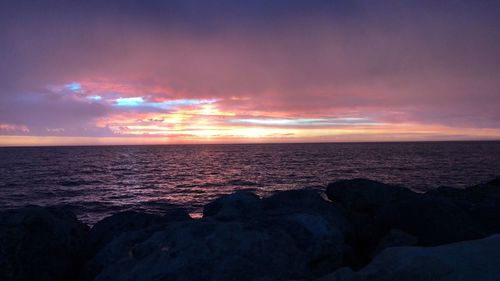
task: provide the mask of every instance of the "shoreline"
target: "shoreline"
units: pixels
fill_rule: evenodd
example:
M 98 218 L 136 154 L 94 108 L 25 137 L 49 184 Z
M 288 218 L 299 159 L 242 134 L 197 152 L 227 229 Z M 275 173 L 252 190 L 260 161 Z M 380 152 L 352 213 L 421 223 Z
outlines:
M 166 210 L 163 215 L 126 211 L 105 218 L 90 227 L 78 220 L 74 214 L 63 208 L 33 206 L 0 212 L 0 280 L 216 280 L 413 280 L 454 280 L 460 277 L 464 280 L 500 280 L 500 245 L 500 176 L 490 181 L 463 189 L 443 187 L 423 193 L 416 193 L 403 187 L 364 179 L 342 180 L 331 183 L 322 191 L 303 189 L 278 192 L 268 197 L 260 198 L 250 191 L 240 191 L 219 198 L 204 206 L 202 218 L 193 219 L 182 209 Z

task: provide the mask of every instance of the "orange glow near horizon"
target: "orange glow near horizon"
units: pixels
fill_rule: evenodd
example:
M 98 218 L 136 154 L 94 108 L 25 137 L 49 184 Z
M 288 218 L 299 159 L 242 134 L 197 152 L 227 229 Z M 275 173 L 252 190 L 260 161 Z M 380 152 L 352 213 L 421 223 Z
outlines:
M 326 115 L 328 109 L 310 113 L 302 111 L 261 111 L 254 106 L 255 100 L 248 97 L 239 98 L 232 96 L 226 100 L 222 98 L 182 99 L 159 99 L 154 96 L 133 96 L 134 91 L 121 85 L 113 87 L 107 82 L 101 90 L 96 83 L 91 83 L 92 91 L 88 90 L 86 84 L 75 83 L 69 85 L 70 93 L 63 92 L 60 98 L 107 108 L 111 111 L 104 116 L 96 118 L 80 131 L 68 133 L 65 128 L 46 128 L 39 136 L 24 124 L 0 124 L 0 146 L 68 145 L 166 144 L 221 143 L 310 142 L 405 141 L 438 140 L 500 140 L 500 129 L 459 127 L 405 122 L 396 122 L 380 116 L 377 111 L 369 108 L 365 110 L 353 110 L 349 108 L 339 108 L 336 115 Z M 85 133 L 93 127 L 103 131 L 105 135 L 86 136 Z M 399 112 L 389 113 L 398 116 Z M 119 94 L 106 94 L 110 92 Z
M 447 128 L 440 126 L 430 126 L 411 124 L 400 124 L 395 126 L 391 125 L 375 129 L 371 128 L 315 129 L 291 129 L 260 127 L 234 127 L 224 128 L 207 126 L 203 128 L 182 130 L 182 135 L 174 134 L 159 128 L 157 134 L 150 131 L 157 128 L 130 128 L 131 131 L 124 136 L 106 137 L 79 137 L 57 136 L 0 136 L 0 146 L 47 146 L 70 145 L 141 145 L 174 144 L 261 143 L 302 142 L 372 142 L 403 141 L 433 141 L 456 140 L 499 140 L 500 130 L 482 129 Z M 474 137 L 463 138 L 464 134 Z M 143 133 L 143 129 L 147 129 L 148 134 Z

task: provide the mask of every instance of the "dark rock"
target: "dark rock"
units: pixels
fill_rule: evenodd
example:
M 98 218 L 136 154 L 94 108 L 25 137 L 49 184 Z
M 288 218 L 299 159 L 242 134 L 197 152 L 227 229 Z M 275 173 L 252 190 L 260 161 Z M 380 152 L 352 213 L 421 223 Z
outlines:
M 361 267 L 371 260 L 373 253 L 383 237 L 393 228 L 390 224 L 383 225 L 376 218 L 379 213 L 384 209 L 398 202 L 417 196 L 417 194 L 403 187 L 394 185 L 390 185 L 379 182 L 366 179 L 354 179 L 350 180 L 342 180 L 331 183 L 327 186 L 327 196 L 334 204 L 343 207 L 347 214 L 345 215 L 348 219 L 351 226 L 351 230 L 346 236 L 347 243 L 351 246 L 351 250 L 346 257 L 345 263 L 350 266 L 356 269 Z
M 92 280 L 102 269 L 109 261 L 108 258 L 116 255 L 115 251 L 122 253 L 128 252 L 128 247 L 139 241 L 146 239 L 153 233 L 158 230 L 165 228 L 168 224 L 173 222 L 190 220 L 188 213 L 181 209 L 171 209 L 166 212 L 164 216 L 129 211 L 118 213 L 103 219 L 93 226 L 89 234 L 87 245 L 87 256 L 90 258 L 95 257 L 87 264 L 82 280 Z M 99 251 L 100 256 L 94 257 Z M 106 248 L 109 243 L 111 246 Z
M 490 237 L 477 240 L 468 241 L 434 247 L 403 247 L 389 248 L 381 252 L 371 263 L 361 270 L 345 279 L 346 270 L 338 271 L 322 281 L 359 280 L 373 281 L 406 280 L 427 280 L 440 281 L 473 280 L 492 281 L 500 279 L 500 235 L 495 235 Z
M 376 255 L 386 248 L 393 247 L 406 246 L 410 246 L 414 245 L 419 241 L 416 237 L 398 229 L 391 229 L 381 240 L 375 249 L 373 255 Z
M 153 228 L 149 227 L 145 229 L 133 231 L 129 231 L 115 235 L 111 240 L 102 246 L 99 250 L 85 266 L 84 271 L 80 279 L 83 281 L 92 281 L 109 265 L 119 261 L 122 257 L 132 255 L 132 250 L 135 245 L 149 238 L 155 231 L 159 229 L 159 226 Z
M 336 225 L 329 222 L 323 217 L 318 215 L 303 213 L 296 213 L 276 218 L 269 222 L 270 226 L 264 226 L 282 229 L 293 239 L 296 247 L 306 255 L 308 268 L 313 274 L 320 276 L 331 271 L 332 268 L 337 268 L 341 266 L 346 252 L 349 250 L 344 241 L 344 236 L 341 230 Z
M 415 193 L 403 187 L 399 186 L 386 184 L 379 182 L 366 179 L 353 179 L 351 180 L 342 180 L 331 183 L 327 186 L 327 195 L 330 200 L 342 206 L 351 212 L 355 212 L 367 214 L 373 214 L 383 207 L 415 195 Z
M 162 216 L 131 211 L 124 211 L 105 218 L 95 224 L 92 228 L 89 235 L 88 245 L 93 252 L 97 251 L 112 240 L 116 236 L 128 231 L 132 231 L 146 228 L 166 222 Z
M 345 216 L 344 212 L 334 205 L 322 198 L 320 194 L 314 190 L 306 190 L 292 190 L 279 192 L 267 198 L 260 199 L 258 196 L 251 192 L 245 191 L 241 191 L 225 196 L 219 198 L 204 207 L 204 218 L 212 218 L 223 221 L 228 220 L 262 221 L 265 219 L 273 219 L 276 221 L 281 218 L 288 218 L 296 214 L 309 215 L 313 217 L 319 216 L 328 223 L 334 225 L 336 229 L 340 229 L 345 235 L 350 229 L 350 225 Z
M 356 269 L 365 264 L 379 251 L 384 238 L 393 229 L 399 229 L 417 238 L 416 245 L 425 246 L 433 246 L 461 241 L 482 238 L 500 232 L 500 207 L 494 203 L 496 194 L 500 188 L 496 180 L 464 190 L 447 188 L 443 188 L 423 194 L 418 194 L 399 186 L 389 185 L 369 180 L 358 179 L 354 180 L 343 180 L 330 184 L 327 189 L 329 199 L 345 208 L 352 226 L 352 233 L 346 237 L 346 241 L 354 251 L 346 259 L 346 264 Z
M 308 278 L 315 276 L 308 264 L 313 258 L 312 253 L 302 249 L 300 243 L 282 225 L 266 224 L 256 224 L 248 222 L 225 221 L 223 222 L 207 218 L 198 221 L 174 223 L 164 230 L 155 233 L 146 239 L 131 246 L 128 252 L 122 251 L 115 251 L 116 256 L 112 257 L 95 280 L 221 280 L 276 280 Z M 320 235 L 327 241 L 332 241 L 333 237 L 340 232 L 328 229 Z M 339 265 L 343 254 L 339 253 L 337 257 Z M 336 245 L 342 245 L 341 235 Z M 105 249 L 112 245 L 108 244 Z
M 481 235 L 485 236 L 500 232 L 500 177 L 486 183 L 477 185 L 464 189 L 446 188 L 442 187 L 435 190 L 430 191 L 426 193 L 426 196 L 447 198 L 461 204 L 466 211 L 475 218 L 476 222 L 481 226 L 476 230 L 480 233 L 477 238 Z
M 340 266 L 344 261 L 344 256 L 351 250 L 345 242 L 345 237 L 349 235 L 351 231 L 351 224 L 348 222 L 344 212 L 336 206 L 325 200 L 317 191 L 309 189 L 301 189 L 279 192 L 262 200 L 264 216 L 273 219 L 273 224 L 278 225 L 285 229 L 291 235 L 301 248 L 310 258 L 309 267 L 315 274 L 322 275 Z
M 366 280 L 364 278 L 360 276 L 350 268 L 346 267 L 343 267 L 334 272 L 316 280 L 317 281 L 362 281 Z
M 466 197 L 465 199 L 470 202 L 476 204 L 484 204 L 491 205 L 500 206 L 500 177 L 495 179 L 484 184 L 480 184 L 466 189 L 464 191 Z
M 74 280 L 78 275 L 83 260 L 84 244 L 89 227 L 78 221 L 73 213 L 61 208 L 45 208 L 32 206 L 24 208 L 0 213 L 0 280 L 35 280 L 39 281 L 48 280 Z
M 459 199 L 466 200 L 465 195 L 465 189 L 460 189 L 447 186 L 441 186 L 437 188 L 428 191 L 424 194 L 431 196 L 439 196 L 454 199 Z
M 302 213 L 318 215 L 322 217 L 345 234 L 349 233 L 351 230 L 351 225 L 347 220 L 345 212 L 336 206 L 327 201 L 315 190 L 300 189 L 298 190 L 282 191 L 262 200 L 263 208 L 267 216 L 277 216 L 298 213 Z
M 261 211 L 261 201 L 259 197 L 252 192 L 246 191 L 239 191 L 230 195 L 221 197 L 208 204 L 204 205 L 203 216 L 206 217 L 214 217 L 220 220 L 228 220 L 240 218 L 251 217 L 258 215 Z
M 500 206 L 500 177 L 497 178 L 486 183 L 481 184 L 470 187 L 465 189 L 461 189 L 449 187 L 440 187 L 434 190 L 428 191 L 426 194 L 434 196 L 440 196 L 460 200 L 472 204 L 477 204 L 495 206 Z
M 432 246 L 473 239 L 481 238 L 491 234 L 481 221 L 469 210 L 467 205 L 455 200 L 442 197 L 438 197 L 423 195 L 409 199 L 393 203 L 383 208 L 377 215 L 375 220 L 379 227 L 386 229 L 397 228 L 418 238 L 418 245 L 425 246 Z
M 323 275 L 342 265 L 347 247 L 344 241 L 344 233 L 347 227 L 347 222 L 338 208 L 323 199 L 317 192 L 311 190 L 283 192 L 262 200 L 249 192 L 240 192 L 221 198 L 206 206 L 203 219 L 192 221 L 171 223 L 167 227 L 157 228 L 153 234 L 142 231 L 127 232 L 115 238 L 101 249 L 90 263 L 95 265 L 88 276 L 95 276 L 95 280 L 267 280 L 308 279 Z

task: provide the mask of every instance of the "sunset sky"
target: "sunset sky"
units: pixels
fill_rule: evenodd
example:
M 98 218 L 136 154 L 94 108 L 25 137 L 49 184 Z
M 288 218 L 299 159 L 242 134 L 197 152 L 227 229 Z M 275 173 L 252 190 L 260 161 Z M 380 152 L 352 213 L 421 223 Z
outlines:
M 0 0 L 0 145 L 51 145 L 275 142 L 478 140 L 500 140 L 500 1 L 296 1 L 292 0 L 252 1 L 196 1 L 124 0 L 102 1 L 18 1 Z

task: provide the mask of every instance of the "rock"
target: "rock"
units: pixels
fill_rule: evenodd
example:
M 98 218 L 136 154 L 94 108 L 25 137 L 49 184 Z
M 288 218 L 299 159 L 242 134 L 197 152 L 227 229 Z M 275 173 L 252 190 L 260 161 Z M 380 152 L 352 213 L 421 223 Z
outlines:
M 95 276 L 95 280 L 221 280 L 268 280 L 309 279 L 323 275 L 342 265 L 347 247 L 343 238 L 347 221 L 335 206 L 324 200 L 317 192 L 310 191 L 281 193 L 262 200 L 250 193 L 240 192 L 221 198 L 206 206 L 203 218 L 199 220 L 173 223 L 167 227 L 155 229 L 155 233 L 128 232 L 117 237 L 103 247 L 90 263 L 94 265 L 87 276 Z
M 119 261 L 122 257 L 131 255 L 131 251 L 135 245 L 149 238 L 159 228 L 147 228 L 141 230 L 129 231 L 115 235 L 112 239 L 102 246 L 96 254 L 86 264 L 82 275 L 80 279 L 82 281 L 92 281 L 108 266 Z
M 342 265 L 344 261 L 344 257 L 350 249 L 345 242 L 345 237 L 349 235 L 351 231 L 351 226 L 344 213 L 340 208 L 324 199 L 316 190 L 308 189 L 299 189 L 279 192 L 269 197 L 262 199 L 263 216 L 273 220 L 273 224 L 281 227 L 287 231 L 299 245 L 300 249 L 309 255 L 309 267 L 315 275 L 322 275 L 331 271 L 331 268 L 336 268 Z
M 500 279 L 500 235 L 495 235 L 482 239 L 462 242 L 434 247 L 403 247 L 389 248 L 383 251 L 367 266 L 355 274 L 356 279 L 345 279 L 345 271 L 339 271 L 329 276 L 329 281 L 348 280 L 384 281 L 395 280 L 427 280 L 440 281 L 473 280 L 492 281 Z
M 31 206 L 15 210 L 0 212 L 0 280 L 35 280 L 39 281 L 50 280 L 74 280 L 78 275 L 83 260 L 84 244 L 88 231 L 88 227 L 77 220 L 76 216 L 71 212 L 61 208 L 46 208 Z
M 386 248 L 393 247 L 406 246 L 410 246 L 414 245 L 419 241 L 416 237 L 398 229 L 391 229 L 381 240 L 375 249 L 373 253 L 374 257 L 376 255 Z
M 185 220 L 189 219 L 188 213 L 181 211 L 174 212 L 167 217 L 158 215 L 128 211 L 124 211 L 105 218 L 94 225 L 91 230 L 89 235 L 88 244 L 92 252 L 96 252 L 98 250 L 104 245 L 108 243 L 116 236 L 128 231 L 134 231 L 160 225 L 172 220 Z
M 343 267 L 331 274 L 329 274 L 318 279 L 315 281 L 363 281 L 364 279 L 358 275 L 351 269 L 347 267 Z
M 128 252 L 122 254 L 105 267 L 95 280 L 218 280 L 268 280 L 309 279 L 314 276 L 314 272 L 309 268 L 309 262 L 313 259 L 312 252 L 307 251 L 309 246 L 305 247 L 297 241 L 295 235 L 288 233 L 288 229 L 279 224 L 256 223 L 231 221 L 219 221 L 206 218 L 192 222 L 184 222 L 174 223 L 166 229 L 155 233 L 150 237 L 132 246 Z M 342 240 L 337 241 L 337 247 L 342 246 Z M 330 236 L 324 236 L 327 242 Z
M 455 200 L 441 197 L 430 196 L 424 194 L 394 203 L 385 207 L 376 214 L 375 221 L 379 228 L 388 229 L 397 228 L 418 238 L 418 245 L 425 246 L 432 246 L 473 239 L 481 238 L 491 234 L 487 230 L 481 221 L 469 210 L 467 205 Z
M 425 194 L 428 196 L 446 198 L 460 203 L 469 214 L 474 217 L 476 222 L 480 227 L 476 229 L 479 233 L 476 238 L 483 237 L 500 232 L 500 177 L 483 184 L 476 185 L 465 189 L 447 188 L 443 187 L 430 191 Z
M 460 189 L 447 186 L 441 186 L 439 187 L 425 192 L 426 195 L 431 196 L 438 196 L 455 199 L 463 199 L 467 200 L 465 197 L 465 189 Z
M 345 234 L 349 233 L 351 230 L 351 226 L 347 219 L 345 212 L 336 206 L 327 201 L 315 190 L 299 189 L 279 192 L 269 197 L 262 200 L 263 207 L 265 215 L 270 216 L 278 216 L 296 213 L 303 213 L 317 215 L 321 216 L 327 221 Z
M 90 258 L 94 257 L 86 266 L 85 273 L 82 279 L 87 280 L 92 280 L 102 269 L 104 265 L 112 261 L 114 256 L 128 252 L 128 248 L 135 243 L 143 240 L 147 238 L 156 231 L 165 228 L 168 224 L 173 222 L 190 220 L 189 214 L 181 209 L 172 209 L 167 211 L 164 216 L 130 211 L 121 212 L 105 218 L 94 225 L 89 234 L 87 245 L 88 257 Z M 93 257 L 99 252 L 100 256 Z M 106 247 L 109 243 L 112 246 Z
M 271 224 L 275 227 L 280 228 L 290 235 L 299 249 L 306 254 L 308 267 L 313 274 L 320 276 L 330 272 L 332 268 L 338 268 L 343 264 L 343 260 L 346 253 L 349 249 L 344 242 L 344 236 L 341 230 L 336 225 L 328 222 L 323 216 L 304 213 L 297 213 L 277 218 Z
M 302 278 L 306 271 L 305 255 L 298 249 L 290 235 L 278 228 L 269 228 L 265 229 L 239 222 L 222 222 L 210 219 L 203 219 L 192 223 L 177 223 L 165 230 L 157 232 L 152 236 L 132 246 L 129 252 L 121 255 L 110 264 L 108 264 L 95 280 L 219 280 L 255 280 L 268 278 L 272 280 L 279 277 Z
M 481 184 L 465 189 L 466 200 L 473 203 L 478 204 L 486 204 L 491 205 L 500 206 L 500 177 L 497 178 L 484 184 Z
M 430 191 L 425 194 L 436 196 L 440 196 L 460 200 L 468 203 L 475 204 L 487 205 L 496 206 L 500 206 L 500 177 L 499 177 L 486 183 L 481 184 L 470 187 L 465 189 L 461 189 L 448 187 L 441 187 Z
M 373 214 L 383 207 L 410 197 L 414 195 L 415 193 L 403 187 L 394 185 L 390 185 L 379 182 L 366 179 L 353 179 L 351 180 L 341 180 L 331 183 L 327 187 L 327 195 L 330 200 L 342 206 L 352 212 L 368 214 Z
M 352 234 L 346 237 L 348 243 L 354 252 L 346 257 L 347 265 L 357 269 L 367 263 L 380 249 L 388 241 L 383 241 L 384 237 L 393 229 L 401 230 L 417 239 L 416 245 L 423 246 L 433 246 L 474 239 L 482 238 L 500 232 L 500 207 L 487 198 L 495 198 L 496 192 L 500 189 L 496 180 L 464 190 L 447 188 L 443 188 L 423 194 L 418 194 L 399 186 L 389 185 L 374 181 L 361 179 L 340 181 L 330 184 L 327 188 L 327 194 L 330 200 L 343 206 L 348 212 L 348 217 L 352 226 Z
M 258 215 L 261 210 L 262 205 L 259 197 L 255 194 L 251 192 L 247 191 L 239 191 L 230 195 L 221 197 L 208 204 L 204 205 L 203 216 L 206 217 L 214 217 L 220 220 L 228 220 L 240 218 L 245 218 L 252 217 Z
M 497 180 L 464 190 L 443 188 L 423 194 L 418 194 L 399 186 L 389 185 L 374 181 L 361 179 L 337 181 L 328 185 L 327 192 L 329 199 L 339 204 L 349 211 L 349 217 L 353 226 L 353 235 L 348 237 L 349 242 L 357 252 L 354 256 L 359 259 L 351 264 L 361 264 L 376 251 L 380 241 L 391 229 L 399 229 L 417 238 L 417 245 L 426 246 L 433 246 L 466 240 L 482 238 L 500 231 L 500 207 L 493 204 L 488 198 L 495 198 L 495 194 L 500 188 Z
M 342 207 L 346 210 L 348 219 L 351 227 L 351 231 L 346 236 L 347 243 L 351 246 L 351 252 L 346 257 L 346 264 L 357 269 L 369 262 L 373 256 L 373 252 L 379 244 L 381 239 L 393 228 L 390 224 L 383 224 L 375 218 L 384 208 L 419 195 L 403 187 L 394 185 L 390 185 L 379 182 L 366 179 L 353 179 L 351 180 L 342 180 L 331 183 L 327 186 L 327 196 L 334 204 Z

